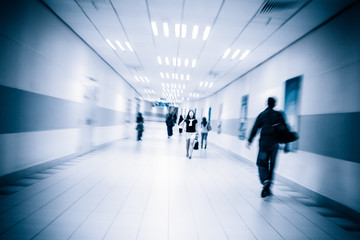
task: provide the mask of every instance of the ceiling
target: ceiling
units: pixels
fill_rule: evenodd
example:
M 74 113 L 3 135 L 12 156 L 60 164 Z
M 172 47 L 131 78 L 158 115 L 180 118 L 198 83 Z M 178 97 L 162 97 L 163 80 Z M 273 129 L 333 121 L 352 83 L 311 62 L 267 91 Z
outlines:
M 142 98 L 149 101 L 161 101 L 175 103 L 206 97 L 212 94 L 235 80 L 253 68 L 280 51 L 337 13 L 356 0 L 42 0 L 113 68 L 123 78 L 138 91 Z M 206 28 L 210 29 L 208 36 L 204 38 Z M 164 29 L 169 29 L 167 37 Z M 157 34 L 153 27 L 156 24 Z

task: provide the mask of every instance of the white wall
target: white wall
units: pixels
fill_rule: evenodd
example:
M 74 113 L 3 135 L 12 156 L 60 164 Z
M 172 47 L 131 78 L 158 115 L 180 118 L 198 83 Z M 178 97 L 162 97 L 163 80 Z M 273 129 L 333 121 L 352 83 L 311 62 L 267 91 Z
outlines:
M 183 107 L 204 108 L 212 107 L 212 119 L 217 119 L 220 104 L 223 104 L 222 120 L 235 122 L 240 116 L 241 97 L 249 93 L 248 111 L 249 125 L 247 137 L 257 115 L 266 108 L 266 101 L 269 96 L 277 96 L 277 109 L 283 109 L 284 103 L 285 80 L 298 76 L 303 76 L 300 97 L 300 117 L 319 115 L 325 119 L 326 114 L 360 113 L 360 30 L 359 3 L 357 5 L 309 34 L 283 51 L 216 94 L 205 99 L 188 103 Z M 276 173 L 353 209 L 360 212 L 360 193 L 355 190 L 360 179 L 360 161 L 337 158 L 300 150 L 294 153 L 285 154 L 281 151 L 278 157 Z M 256 138 L 250 151 L 245 146 L 246 142 L 241 140 L 237 136 L 239 125 L 235 123 L 233 134 L 217 134 L 214 126 L 208 140 L 254 162 L 256 161 L 258 147 Z M 358 123 L 351 122 L 352 126 L 343 126 L 348 123 L 344 121 L 342 125 L 327 129 L 331 131 L 345 127 L 354 129 L 353 136 L 359 136 Z M 342 139 L 340 134 L 340 139 L 333 139 L 338 142 L 347 142 L 355 146 L 360 144 L 358 137 L 351 139 Z M 323 137 L 319 136 L 321 141 L 332 141 Z M 356 159 L 360 156 L 351 156 Z M 312 139 L 301 139 L 305 141 Z
M 43 129 L 31 130 L 35 126 L 41 128 L 45 123 L 44 119 L 28 123 L 30 131 L 22 131 L 21 126 L 26 125 L 27 117 L 21 118 L 23 111 L 27 112 L 27 116 L 35 115 L 42 110 L 37 106 L 27 102 L 26 109 L 19 110 L 19 116 L 2 116 L 3 119 L 12 119 L 19 122 L 16 126 L 20 130 L 12 132 L 5 129 L 0 134 L 0 176 L 61 157 L 78 153 L 84 139 L 83 133 L 86 117 L 84 92 L 90 78 L 96 80 L 97 92 L 95 102 L 95 108 L 107 113 L 110 117 L 115 118 L 107 122 L 96 119 L 91 136 L 92 147 L 126 137 L 129 133 L 125 131 L 125 117 L 129 114 L 133 115 L 128 119 L 134 122 L 137 92 L 125 81 L 65 24 L 39 0 L 16 0 L 3 2 L 0 11 L 0 20 L 1 24 L 0 33 L 0 85 L 6 94 L 13 89 L 19 90 L 16 96 L 22 97 L 26 95 L 29 99 L 48 99 L 59 103 L 48 114 L 58 113 L 57 106 L 65 108 L 66 116 L 60 116 L 69 121 L 68 126 L 61 120 L 47 123 L 57 125 L 60 129 Z M 1 102 L 3 110 L 5 105 L 9 108 L 17 109 L 21 106 L 13 106 L 8 102 Z M 66 110 L 68 104 L 75 108 Z

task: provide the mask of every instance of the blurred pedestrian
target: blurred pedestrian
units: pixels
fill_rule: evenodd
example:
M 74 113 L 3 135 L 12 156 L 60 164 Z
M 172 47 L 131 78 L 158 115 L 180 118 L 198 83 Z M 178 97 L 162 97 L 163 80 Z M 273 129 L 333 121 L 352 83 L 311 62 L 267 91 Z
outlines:
M 141 141 L 142 139 L 142 134 L 144 131 L 144 120 L 141 113 L 139 111 L 138 114 L 136 121 L 137 123 L 136 131 L 137 129 L 137 141 Z
M 171 114 L 168 114 L 166 120 L 167 130 L 168 138 L 170 138 L 173 134 L 173 129 L 174 123 L 173 118 Z
M 182 115 L 180 115 L 178 123 L 179 130 L 179 134 L 181 134 L 183 130 L 183 123 L 184 119 Z
M 263 198 L 272 194 L 270 190 L 273 178 L 273 174 L 278 150 L 279 146 L 275 129 L 274 129 L 276 125 L 281 125 L 285 124 L 284 118 L 280 112 L 273 110 L 276 102 L 275 98 L 269 97 L 267 101 L 268 107 L 262 112 L 258 116 L 252 129 L 250 136 L 248 140 L 248 147 L 250 147 L 253 139 L 256 135 L 259 129 L 261 128 L 260 138 L 259 143 L 259 151 L 256 163 L 258 167 L 260 181 L 263 187 L 261 194 Z
M 206 150 L 207 146 L 207 138 L 210 127 L 210 123 L 208 122 L 207 121 L 206 117 L 204 117 L 202 118 L 201 127 L 201 148 L 203 148 L 203 143 L 205 140 L 205 147 L 204 147 Z
M 190 160 L 192 158 L 192 154 L 195 143 L 196 140 L 198 136 L 197 129 L 197 118 L 196 120 L 194 111 L 190 110 L 189 111 L 186 118 L 184 122 L 185 123 L 186 141 L 186 158 L 187 156 Z

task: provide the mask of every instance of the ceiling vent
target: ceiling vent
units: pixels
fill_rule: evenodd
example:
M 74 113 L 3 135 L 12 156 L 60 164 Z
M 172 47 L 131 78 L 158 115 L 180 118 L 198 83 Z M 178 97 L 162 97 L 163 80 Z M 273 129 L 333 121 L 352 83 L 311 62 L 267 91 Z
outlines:
M 300 2 L 296 1 L 287 1 L 271 0 L 267 0 L 264 4 L 260 11 L 260 14 L 267 14 L 282 11 L 291 10 L 295 8 L 298 4 Z

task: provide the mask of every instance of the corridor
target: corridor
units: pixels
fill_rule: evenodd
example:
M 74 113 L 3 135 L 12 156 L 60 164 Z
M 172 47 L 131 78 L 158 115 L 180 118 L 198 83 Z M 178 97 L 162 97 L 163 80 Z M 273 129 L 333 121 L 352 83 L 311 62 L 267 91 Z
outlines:
M 276 181 L 273 188 L 274 195 L 264 199 L 260 198 L 261 185 L 259 184 L 256 166 L 249 161 L 237 158 L 212 144 L 208 148 L 195 151 L 191 160 L 185 158 L 185 136 L 179 136 L 176 128 L 173 138 L 167 140 L 165 123 L 145 123 L 145 130 L 143 141 L 137 142 L 134 137 L 121 141 L 29 176 L 6 187 L 14 193 L 0 196 L 0 239 L 9 240 L 14 239 L 87 239 L 151 239 L 155 240 L 170 239 L 188 240 L 195 239 L 207 240 L 238 239 L 357 239 L 355 233 L 350 233 L 337 225 L 338 218 L 328 209 L 319 207 L 312 199 L 295 191 L 282 182 Z M 215 133 L 208 138 L 217 138 Z

